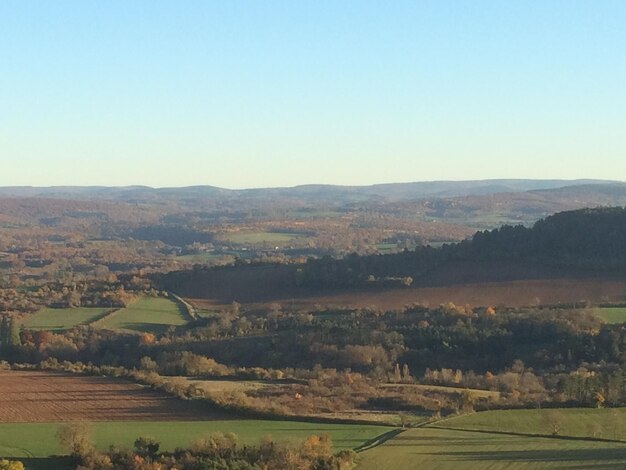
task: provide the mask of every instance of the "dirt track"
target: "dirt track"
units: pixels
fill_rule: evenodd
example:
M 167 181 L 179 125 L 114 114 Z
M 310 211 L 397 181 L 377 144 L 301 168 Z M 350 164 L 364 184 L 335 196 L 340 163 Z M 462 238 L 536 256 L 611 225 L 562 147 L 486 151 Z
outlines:
M 197 420 L 224 417 L 210 411 L 202 404 L 180 400 L 126 381 L 101 377 L 79 376 L 70 374 L 29 371 L 0 371 L 0 422 L 28 422 L 111 421 Z

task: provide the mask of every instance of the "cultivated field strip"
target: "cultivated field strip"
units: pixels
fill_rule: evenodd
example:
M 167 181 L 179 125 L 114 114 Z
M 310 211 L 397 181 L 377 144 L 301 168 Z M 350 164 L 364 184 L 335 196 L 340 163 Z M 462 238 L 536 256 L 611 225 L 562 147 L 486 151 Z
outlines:
M 247 284 L 238 284 L 233 280 L 225 292 L 230 292 L 229 296 L 221 298 L 208 291 L 204 292 L 205 286 L 198 286 L 195 292 L 183 293 L 196 307 L 212 310 L 227 308 L 233 300 L 246 304 L 257 305 L 276 303 L 298 309 L 315 309 L 315 305 L 350 308 L 376 307 L 382 309 L 398 309 L 415 303 L 433 307 L 450 302 L 460 305 L 468 304 L 473 307 L 505 305 L 509 307 L 520 307 L 544 305 L 554 305 L 588 301 L 594 304 L 609 302 L 626 302 L 626 281 L 611 279 L 548 279 L 493 282 L 461 283 L 446 286 L 375 290 L 350 290 L 335 293 L 321 292 L 315 294 L 294 290 L 286 295 L 278 290 L 274 292 L 264 288 L 265 277 L 269 274 L 261 272 L 257 279 L 247 280 L 253 287 L 249 289 Z
M 70 374 L 29 371 L 0 371 L 0 422 L 7 423 L 89 421 L 134 421 L 204 420 L 223 416 L 218 412 L 211 412 L 204 403 L 184 401 L 166 395 L 125 381 L 103 377 L 75 376 Z

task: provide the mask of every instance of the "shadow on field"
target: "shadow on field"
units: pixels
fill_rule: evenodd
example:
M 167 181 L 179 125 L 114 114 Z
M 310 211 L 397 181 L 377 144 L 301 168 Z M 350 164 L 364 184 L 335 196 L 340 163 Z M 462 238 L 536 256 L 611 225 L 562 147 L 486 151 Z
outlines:
M 445 442 L 446 445 L 463 446 L 478 446 L 486 443 L 485 438 L 481 437 L 470 438 L 460 437 L 452 437 L 438 436 L 434 438 L 428 437 L 424 437 L 417 439 L 411 435 L 403 436 L 401 435 L 394 438 L 392 444 L 395 446 L 422 447 L 433 447 Z M 488 443 L 495 443 L 494 439 L 490 439 Z
M 72 470 L 72 459 L 65 457 L 47 457 L 45 458 L 22 458 L 18 459 L 25 465 L 26 470 Z
M 172 325 L 165 323 L 158 323 L 136 322 L 122 322 L 117 325 L 114 329 L 119 329 L 135 331 L 140 332 L 146 332 L 163 333 L 167 331 L 170 327 L 176 327 Z
M 626 458 L 626 447 L 612 449 L 602 448 L 538 450 L 517 450 L 497 451 L 491 450 L 479 451 L 458 451 L 438 452 L 430 454 L 462 461 L 498 461 L 521 462 L 565 462 L 580 463 L 579 468 L 624 468 L 624 462 Z M 583 463 L 587 461 L 593 461 L 592 465 Z M 571 466 L 568 463 L 568 468 L 576 468 Z M 613 465 L 610 461 L 616 461 Z

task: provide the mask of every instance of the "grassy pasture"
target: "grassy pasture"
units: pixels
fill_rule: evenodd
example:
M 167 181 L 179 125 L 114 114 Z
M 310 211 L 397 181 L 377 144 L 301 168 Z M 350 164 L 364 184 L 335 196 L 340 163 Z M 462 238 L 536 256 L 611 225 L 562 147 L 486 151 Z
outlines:
M 296 239 L 305 238 L 306 234 L 294 233 L 272 232 L 264 232 L 260 231 L 258 232 L 232 232 L 223 234 L 220 238 L 226 241 L 237 244 L 244 244 L 279 243 L 286 243 Z
M 387 253 L 394 252 L 398 250 L 398 245 L 395 243 L 380 243 L 375 245 L 376 250 L 380 253 Z
M 575 469 L 626 468 L 626 445 L 618 443 L 504 435 L 424 427 L 405 431 L 379 446 L 359 454 L 357 470 L 370 470 L 391 469 L 404 470 L 425 468 L 434 470 L 481 469 L 499 470 L 512 469 Z
M 24 327 L 35 330 L 63 330 L 72 328 L 78 325 L 85 325 L 97 320 L 105 315 L 111 309 L 105 308 L 85 308 L 45 308 L 27 317 L 24 322 Z
M 186 447 L 195 439 L 214 432 L 235 432 L 243 443 L 255 444 L 267 435 L 278 441 L 299 443 L 311 434 L 329 433 L 337 450 L 357 447 L 363 443 L 390 430 L 389 427 L 335 424 L 324 424 L 289 421 L 249 420 L 232 419 L 232 420 L 198 421 L 134 422 L 98 422 L 91 425 L 92 437 L 98 448 L 104 450 L 111 445 L 132 448 L 134 440 L 140 436 L 150 436 L 160 441 L 162 450 L 173 450 L 177 447 Z M 44 457 L 63 454 L 55 436 L 59 423 L 0 423 L 0 455 L 6 457 Z
M 268 383 L 256 380 L 221 380 L 215 379 L 207 380 L 178 376 L 177 380 L 183 379 L 189 384 L 193 384 L 209 393 L 224 392 L 245 392 L 262 388 L 268 386 Z
M 175 257 L 178 260 L 191 262 L 204 263 L 221 259 L 226 255 L 222 254 L 217 254 L 210 252 L 204 252 L 206 253 L 188 254 Z
M 626 307 L 604 307 L 602 308 L 596 308 L 594 313 L 607 323 L 626 323 Z
M 583 408 L 570 408 L 572 409 L 508 410 L 486 411 L 444 420 L 436 425 L 440 427 L 471 430 L 510 432 L 530 434 L 552 434 L 553 422 L 559 423 L 559 436 L 584 437 L 590 437 L 626 440 L 626 408 L 597 409 Z
M 413 389 L 428 392 L 435 392 L 459 394 L 467 390 L 475 397 L 480 398 L 500 398 L 500 392 L 494 391 L 475 389 L 469 389 L 460 387 L 456 387 L 433 385 L 411 384 L 399 384 L 389 383 L 387 384 L 382 384 L 380 388 L 386 388 Z
M 117 311 L 98 322 L 97 326 L 103 328 L 136 331 L 137 332 L 148 332 L 161 333 L 171 326 L 180 326 L 187 323 L 186 313 L 181 305 L 174 301 L 166 298 L 158 297 L 142 297 L 131 304 L 127 307 Z

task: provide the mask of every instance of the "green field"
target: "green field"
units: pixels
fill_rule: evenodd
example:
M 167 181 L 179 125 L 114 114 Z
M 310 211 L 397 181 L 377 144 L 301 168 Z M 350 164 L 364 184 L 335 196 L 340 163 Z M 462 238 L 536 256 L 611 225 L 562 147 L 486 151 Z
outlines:
M 595 409 L 587 408 L 571 408 L 573 409 L 510 410 L 488 411 L 467 415 L 445 420 L 439 423 L 438 426 L 458 429 L 495 431 L 551 435 L 553 430 L 553 424 L 557 423 L 560 436 L 583 437 L 591 437 L 626 440 L 626 408 Z
M 392 429 L 381 426 L 308 423 L 288 421 L 250 420 L 231 420 L 199 421 L 137 422 L 98 422 L 91 425 L 92 438 L 98 447 L 103 450 L 111 445 L 115 445 L 132 448 L 134 440 L 140 436 L 150 436 L 160 441 L 162 450 L 173 450 L 177 447 L 186 447 L 195 439 L 214 432 L 235 432 L 243 443 L 255 444 L 264 436 L 268 435 L 277 441 L 298 443 L 312 434 L 329 433 L 337 450 L 357 447 L 363 443 Z M 59 423 L 0 423 L 0 456 L 17 458 L 28 457 L 42 457 L 63 454 L 55 436 Z
M 607 323 L 626 323 L 626 307 L 603 307 L 601 308 L 596 308 L 595 313 L 603 320 Z
M 110 329 L 128 330 L 132 331 L 145 332 L 162 333 L 171 326 L 179 326 L 187 323 L 186 313 L 183 307 L 175 301 L 166 298 L 158 297 L 142 297 L 128 306 L 113 313 L 97 323 L 98 327 Z
M 200 263 L 206 263 L 212 261 L 218 260 L 224 257 L 224 254 L 217 254 L 210 252 L 205 252 L 203 253 L 191 254 L 181 255 L 176 257 L 177 260 Z
M 398 245 L 395 243 L 380 243 L 374 246 L 379 253 L 387 253 L 394 252 L 398 251 Z
M 78 325 L 84 325 L 92 322 L 104 316 L 110 309 L 106 308 L 45 308 L 27 317 L 24 322 L 24 327 L 35 330 L 63 330 L 72 328 Z
M 360 453 L 357 470 L 378 470 L 382 468 L 394 468 L 398 470 L 417 468 L 440 469 L 453 469 L 459 467 L 470 469 L 574 468 L 579 469 L 626 468 L 626 442 L 603 442 L 597 439 L 611 439 L 626 440 L 626 409 L 575 409 L 507 410 L 481 412 L 442 420 L 432 425 L 406 431 L 378 446 Z M 553 434 L 555 422 L 558 428 L 558 438 L 546 437 Z
M 379 446 L 359 454 L 357 470 L 372 470 L 393 469 L 397 470 L 428 469 L 438 470 L 479 469 L 499 470 L 512 469 L 575 469 L 626 468 L 626 445 L 618 443 L 519 436 L 452 430 L 425 427 L 406 431 Z
M 229 242 L 239 244 L 250 244 L 273 243 L 285 243 L 296 239 L 305 237 L 306 235 L 298 233 L 268 232 L 235 232 L 231 233 L 227 233 L 221 236 L 222 239 Z
M 626 430 L 626 409 L 545 409 L 541 410 L 511 410 L 483 412 L 443 420 L 434 425 L 404 431 L 380 445 L 359 453 L 357 470 L 379 470 L 389 468 L 400 470 L 419 468 L 438 469 L 456 469 L 460 467 L 468 469 L 575 469 L 626 468 L 626 443 L 580 439 L 598 433 L 597 428 L 590 425 L 598 422 L 608 435 L 595 437 L 613 438 L 614 426 L 619 427 L 615 435 L 620 438 L 626 437 L 618 424 L 624 422 Z M 163 451 L 188 446 L 194 439 L 213 432 L 235 432 L 243 443 L 255 443 L 266 434 L 278 441 L 297 443 L 314 433 L 329 433 L 337 450 L 356 447 L 388 432 L 394 428 L 379 426 L 308 423 L 302 422 L 234 419 L 229 420 L 173 422 L 99 422 L 91 425 L 93 439 L 99 448 L 105 449 L 111 444 L 130 448 L 137 436 L 153 437 L 160 441 Z M 48 460 L 43 457 L 62 453 L 54 436 L 59 425 L 54 423 L 20 423 L 16 424 L 0 424 L 0 456 L 16 458 L 30 458 L 27 462 L 31 468 L 65 469 L 63 461 Z M 501 432 L 537 434 L 551 434 L 551 428 L 546 426 L 546 417 L 560 420 L 563 430 L 558 438 L 505 434 Z M 568 434 L 579 438 L 567 438 Z

